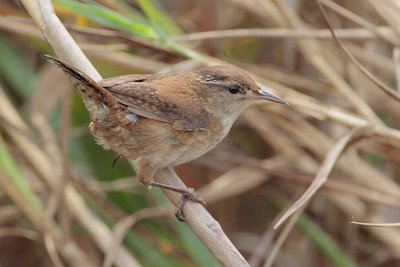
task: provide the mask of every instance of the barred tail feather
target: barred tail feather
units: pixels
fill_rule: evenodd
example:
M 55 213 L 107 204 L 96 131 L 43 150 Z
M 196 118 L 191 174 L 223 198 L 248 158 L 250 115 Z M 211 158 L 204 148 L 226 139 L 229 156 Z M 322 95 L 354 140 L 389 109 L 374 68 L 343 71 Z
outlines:
M 112 124 L 110 120 L 110 113 L 114 110 L 120 110 L 121 106 L 117 103 L 111 93 L 109 92 L 85 74 L 67 63 L 48 55 L 43 55 L 42 57 L 52 63 L 53 63 L 63 70 L 69 77 L 72 83 L 77 90 L 90 114 L 91 119 L 92 121 L 101 125 Z

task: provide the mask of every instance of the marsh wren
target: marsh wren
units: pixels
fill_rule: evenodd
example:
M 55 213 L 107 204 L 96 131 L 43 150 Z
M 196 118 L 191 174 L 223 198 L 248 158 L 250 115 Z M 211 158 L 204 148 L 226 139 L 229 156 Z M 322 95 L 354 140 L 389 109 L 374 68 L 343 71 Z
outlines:
M 182 164 L 193 160 L 211 150 L 226 136 L 234 122 L 246 107 L 259 100 L 265 100 L 287 104 L 286 101 L 261 89 L 249 75 L 235 68 L 226 66 L 212 66 L 175 74 L 128 75 L 104 79 L 97 83 L 75 68 L 62 61 L 46 55 L 45 58 L 58 66 L 66 73 L 77 90 L 90 114 L 91 121 L 90 128 L 98 143 L 108 150 L 112 149 L 122 156 L 135 159 L 138 170 L 137 175 L 138 181 L 145 185 L 160 187 L 181 193 L 182 197 L 174 213 L 178 219 L 182 220 L 182 208 L 188 199 L 200 203 L 205 204 L 193 190 L 159 183 L 153 181 L 153 176 L 158 169 Z

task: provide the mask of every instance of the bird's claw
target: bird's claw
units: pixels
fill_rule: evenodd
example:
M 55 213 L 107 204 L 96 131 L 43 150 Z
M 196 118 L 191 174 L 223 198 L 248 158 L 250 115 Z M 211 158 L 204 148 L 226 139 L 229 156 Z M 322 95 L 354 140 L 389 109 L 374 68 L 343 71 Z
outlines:
M 178 220 L 183 222 L 185 219 L 185 217 L 183 215 L 183 208 L 187 201 L 189 200 L 199 203 L 205 207 L 206 203 L 204 200 L 202 200 L 200 196 L 196 193 L 195 192 L 193 188 L 188 188 L 187 191 L 183 192 L 182 195 L 182 196 L 177 205 L 174 212 L 175 215 Z
M 114 169 L 116 162 L 117 162 L 119 158 L 124 158 L 124 155 L 123 155 L 119 153 L 118 154 L 113 161 L 112 166 Z

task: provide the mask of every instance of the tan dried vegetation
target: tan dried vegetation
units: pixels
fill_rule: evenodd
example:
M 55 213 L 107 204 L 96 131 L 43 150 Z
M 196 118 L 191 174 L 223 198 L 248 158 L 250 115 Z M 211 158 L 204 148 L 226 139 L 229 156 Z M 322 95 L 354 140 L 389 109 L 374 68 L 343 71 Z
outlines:
M 13 1 L 3 1 L 0 5 L 0 106 L 0 266 L 212 266 L 218 264 L 214 257 L 223 265 L 258 266 L 395 266 L 400 264 L 400 233 L 398 229 L 400 202 L 400 48 L 400 3 L 395 0 L 342 1 L 320 0 L 322 11 L 317 0 L 289 1 L 280 0 L 162 1 L 158 9 L 149 7 L 149 1 L 97 1 L 102 5 L 124 16 L 142 16 L 140 6 L 144 9 L 148 20 L 169 17 L 185 32 L 153 40 L 94 22 L 86 15 L 67 8 L 64 0 L 54 1 L 56 13 L 87 56 L 104 75 L 181 71 L 204 64 L 233 64 L 246 70 L 261 84 L 289 102 L 289 107 L 265 103 L 250 107 L 237 121 L 227 139 L 212 152 L 175 170 L 187 185 L 193 186 L 208 203 L 207 209 L 216 221 L 203 209 L 191 204 L 185 211 L 190 216 L 187 224 L 211 252 L 213 257 L 189 229 L 172 218 L 172 207 L 156 189 L 146 190 L 134 181 L 134 171 L 126 161 L 111 169 L 112 152 L 99 151 L 87 129 L 87 116 L 64 74 L 38 57 L 55 49 L 61 58 L 73 47 L 71 61 L 80 66 L 89 66 L 85 71 L 97 80 L 102 78 L 74 46 L 64 39 L 68 32 L 51 31 L 56 23 L 53 17 L 40 18 L 45 6 L 52 7 L 48 0 L 24 1 L 21 7 Z M 173 172 L 166 171 L 158 176 L 174 183 L 180 180 Z M 35 22 L 42 25 L 49 45 Z M 331 25 L 337 38 L 333 38 L 327 22 Z M 227 234 L 218 229 L 218 222 Z M 166 12 L 158 17 L 157 10 Z M 175 202 L 177 197 L 168 195 Z

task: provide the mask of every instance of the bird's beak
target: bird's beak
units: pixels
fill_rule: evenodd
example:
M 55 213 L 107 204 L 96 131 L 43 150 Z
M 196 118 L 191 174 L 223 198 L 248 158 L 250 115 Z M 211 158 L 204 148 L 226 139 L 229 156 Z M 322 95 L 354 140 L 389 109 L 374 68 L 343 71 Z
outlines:
M 271 101 L 283 104 L 289 105 L 289 103 L 283 99 L 277 96 L 272 94 L 265 91 L 260 88 L 259 88 L 257 92 L 255 97 L 256 99 L 265 100 Z

